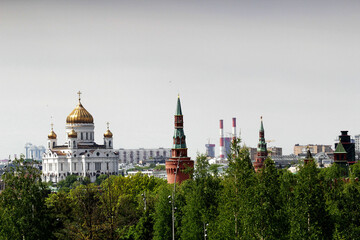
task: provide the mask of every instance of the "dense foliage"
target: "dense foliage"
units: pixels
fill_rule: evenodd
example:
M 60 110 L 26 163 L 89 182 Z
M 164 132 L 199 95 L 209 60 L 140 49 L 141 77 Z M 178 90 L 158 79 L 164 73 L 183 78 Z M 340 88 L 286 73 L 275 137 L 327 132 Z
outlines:
M 233 143 L 228 169 L 224 172 L 219 172 L 217 168 L 209 165 L 205 156 L 199 155 L 196 160 L 193 178 L 175 186 L 168 184 L 163 180 L 138 174 L 130 177 L 114 176 L 102 176 L 94 183 L 72 176 L 59 183 L 61 190 L 56 193 L 50 193 L 46 184 L 41 181 L 39 170 L 20 160 L 1 177 L 7 187 L 0 195 L 0 239 L 159 239 L 172 239 L 173 230 L 172 225 L 174 220 L 174 233 L 176 239 L 202 240 L 207 239 L 360 239 L 360 184 L 358 180 L 360 173 L 360 164 L 353 165 L 349 172 L 349 178 L 342 177 L 343 170 L 335 165 L 325 169 L 318 169 L 313 161 L 299 167 L 297 174 L 293 174 L 286 170 L 278 170 L 270 158 L 266 159 L 263 170 L 255 174 L 253 169 L 247 148 L 240 146 L 240 139 Z

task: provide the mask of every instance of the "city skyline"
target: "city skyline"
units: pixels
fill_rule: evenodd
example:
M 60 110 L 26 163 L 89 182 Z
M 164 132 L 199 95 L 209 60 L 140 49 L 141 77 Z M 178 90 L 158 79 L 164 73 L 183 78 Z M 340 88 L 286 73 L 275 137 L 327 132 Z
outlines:
M 260 116 L 264 116 L 265 140 L 276 140 L 271 145 L 282 147 L 284 155 L 291 153 L 295 144 L 323 144 L 332 145 L 341 130 L 348 130 L 352 137 L 359 133 L 360 112 L 356 111 L 358 94 L 360 87 L 358 64 L 360 57 L 359 11 L 360 3 L 356 2 L 318 1 L 311 4 L 275 1 L 239 1 L 175 2 L 155 1 L 139 3 L 128 1 L 47 2 L 35 1 L 27 2 L 2 1 L 0 9 L 1 23 L 0 95 L 1 121 L 0 159 L 23 152 L 26 142 L 45 146 L 52 120 L 60 143 L 65 140 L 65 120 L 77 103 L 77 91 L 82 90 L 82 104 L 94 116 L 96 141 L 101 142 L 108 121 L 114 134 L 114 148 L 162 147 L 170 148 L 172 144 L 173 128 L 173 119 L 178 92 L 181 97 L 185 131 L 190 157 L 195 158 L 196 152 L 205 153 L 205 145 L 209 141 L 216 144 L 216 156 L 219 152 L 219 120 L 224 119 L 224 133 L 231 132 L 231 118 L 237 117 L 237 129 L 246 145 L 253 147 L 257 146 Z

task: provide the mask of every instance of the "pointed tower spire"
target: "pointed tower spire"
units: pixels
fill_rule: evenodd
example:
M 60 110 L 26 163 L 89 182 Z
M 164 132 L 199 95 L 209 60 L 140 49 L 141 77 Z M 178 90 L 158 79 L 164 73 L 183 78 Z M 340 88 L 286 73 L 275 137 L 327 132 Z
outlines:
M 259 141 L 257 151 L 257 156 L 253 165 L 256 172 L 263 167 L 264 162 L 268 155 L 267 149 L 267 145 L 265 139 L 265 133 L 263 125 L 263 120 L 261 115 L 261 124 L 259 132 Z
M 178 94 L 177 106 L 176 110 L 176 114 L 174 115 L 178 116 L 182 115 L 181 104 L 180 100 L 180 96 Z
M 176 113 L 174 117 L 175 119 L 174 124 L 175 122 L 174 130 L 173 143 L 173 147 L 171 151 L 171 157 L 166 162 L 166 166 L 168 183 L 173 183 L 175 182 L 180 183 L 190 177 L 189 174 L 183 171 L 188 167 L 193 168 L 194 162 L 187 156 L 187 152 L 186 137 L 184 133 L 183 124 L 183 117 L 181 109 L 180 97 L 178 96 Z

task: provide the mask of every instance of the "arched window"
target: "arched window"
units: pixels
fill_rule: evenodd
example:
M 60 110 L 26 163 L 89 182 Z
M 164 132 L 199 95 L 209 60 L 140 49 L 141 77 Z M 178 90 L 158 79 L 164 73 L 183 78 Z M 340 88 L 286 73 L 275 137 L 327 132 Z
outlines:
M 48 146 L 49 149 L 51 145 L 49 141 Z
M 73 147 L 77 146 L 76 145 L 75 141 L 73 141 Z
M 109 147 L 111 147 L 111 141 L 109 141 Z
M 86 140 L 88 140 L 88 132 L 86 132 Z
M 55 142 L 53 142 L 53 149 L 55 146 Z
M 83 133 L 81 131 L 81 140 L 83 140 Z

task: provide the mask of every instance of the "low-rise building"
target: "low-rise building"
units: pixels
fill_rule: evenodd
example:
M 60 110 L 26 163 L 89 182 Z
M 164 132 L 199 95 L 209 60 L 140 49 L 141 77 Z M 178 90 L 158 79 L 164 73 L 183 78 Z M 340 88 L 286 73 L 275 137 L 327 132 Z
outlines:
M 323 152 L 327 154 L 332 154 L 333 152 L 333 148 L 332 150 L 331 145 L 323 145 L 311 144 L 305 145 L 295 144 L 294 149 L 294 154 L 300 156 L 300 155 L 304 155 L 305 157 L 308 148 L 309 148 L 311 153 L 314 155 L 318 153 Z
M 126 149 L 122 148 L 118 150 L 119 154 L 120 163 L 133 164 L 143 164 L 150 161 L 154 161 L 154 163 L 163 162 L 171 156 L 171 149 L 169 148 L 163 148 L 147 149 L 143 148 L 135 149 Z

